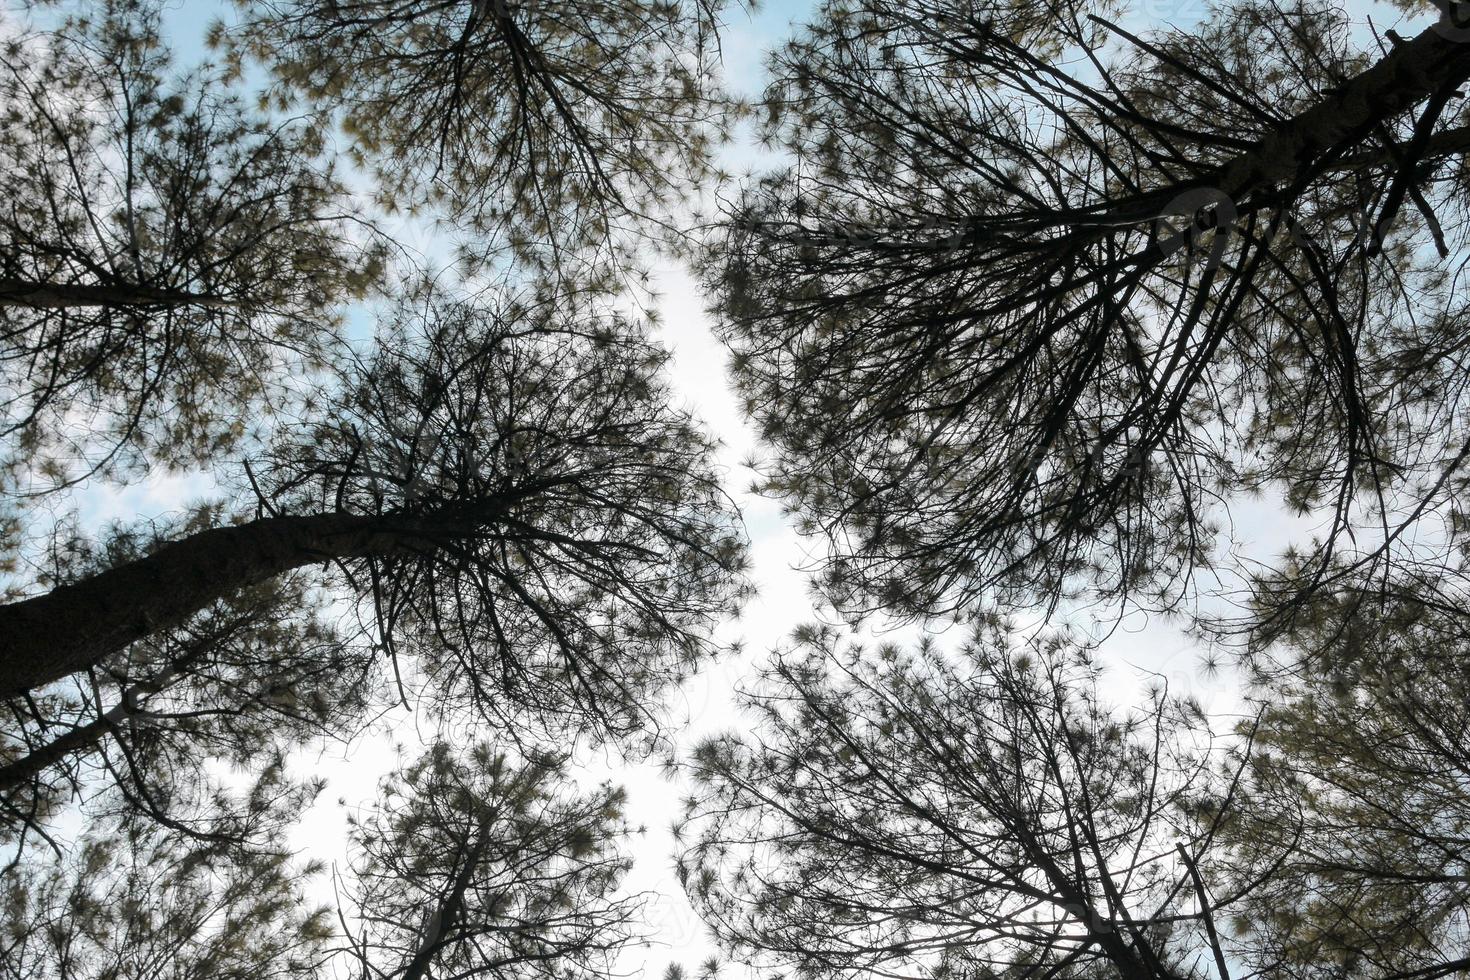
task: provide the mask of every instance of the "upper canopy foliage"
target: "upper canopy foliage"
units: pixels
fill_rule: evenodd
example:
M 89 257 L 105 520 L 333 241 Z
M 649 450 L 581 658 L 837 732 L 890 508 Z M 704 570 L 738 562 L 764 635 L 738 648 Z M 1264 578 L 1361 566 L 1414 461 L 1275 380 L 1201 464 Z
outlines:
M 1383 51 L 1365 50 L 1339 10 L 1320 3 L 1241 2 L 1218 8 L 1199 26 L 1132 35 L 1095 4 L 913 3 L 836 0 L 772 59 L 766 132 L 794 161 L 746 187 L 709 247 L 705 268 L 742 395 L 773 449 L 764 485 L 830 546 L 820 577 L 828 596 L 852 612 L 946 613 L 991 600 L 1023 607 L 1069 595 L 1169 609 L 1219 557 L 1223 501 L 1267 489 L 1292 507 L 1326 514 L 1326 529 L 1302 582 L 1315 588 L 1335 551 L 1357 550 L 1341 576 L 1351 578 L 1404 553 L 1417 526 L 1420 545 L 1447 540 L 1470 448 L 1463 441 L 1467 309 L 1458 277 L 1466 252 L 1466 129 L 1455 91 L 1470 75 L 1470 50 L 1443 24 Z
M 742 187 L 700 257 L 741 397 L 770 449 L 762 482 L 824 546 L 816 583 L 842 613 L 971 619 L 960 648 L 843 645 L 836 630 L 803 628 L 742 700 L 753 727 L 695 749 L 680 874 L 725 949 L 809 977 L 1415 978 L 1469 970 L 1466 615 L 1467 307 L 1460 277 L 1470 252 L 1469 6 L 1444 0 L 1437 23 L 1372 39 L 1327 0 L 1238 0 L 1189 25 L 1131 29 L 1121 2 L 825 0 L 810 26 L 776 52 L 760 130 L 786 162 Z M 118 524 L 92 543 L 87 513 L 35 534 L 38 509 L 0 514 L 7 602 L 0 607 L 0 870 L 0 976 L 104 980 L 348 976 L 394 980 L 604 978 L 640 939 L 621 789 L 574 786 L 574 748 L 658 733 L 659 697 L 715 653 L 718 628 L 747 598 L 747 543 L 709 432 L 674 396 L 670 354 L 622 295 L 654 229 L 685 235 L 684 208 L 718 178 L 717 139 L 745 113 L 716 84 L 720 0 L 240 0 L 209 39 L 223 67 L 175 68 L 157 0 L 103 0 L 6 36 L 0 58 L 0 488 L 11 501 L 162 466 L 207 468 L 219 498 L 172 520 Z M 1156 685 L 1129 711 L 1107 704 L 1100 653 L 1043 623 L 1025 640 L 993 606 L 1046 614 L 1072 598 L 1172 612 L 1215 584 L 1246 587 L 1243 705 L 1222 740 L 1204 705 Z M 350 820 L 335 923 L 310 902 L 287 832 L 323 785 L 295 774 L 303 745 L 355 734 L 398 702 L 438 729 Z M 1321 521 L 1319 536 L 1262 567 L 1229 560 L 1224 533 L 1235 501 L 1262 494 Z M 465 259 L 455 273 L 393 267 L 381 225 L 448 228 Z M 514 751 L 443 739 L 488 725 Z M 258 105 L 241 95 L 258 64 L 266 68 Z
M 1250 727 L 1249 774 L 1240 803 L 1225 828 L 1232 860 L 1216 863 L 1216 874 L 1234 881 L 1259 880 L 1232 917 L 1255 966 L 1289 977 L 1449 975 L 1466 967 L 1465 949 L 1470 933 L 1470 897 L 1465 888 L 1470 831 L 1470 751 L 1464 718 L 1470 706 L 1470 659 L 1465 655 L 1470 626 L 1464 610 L 1421 599 L 1412 582 L 1396 581 L 1382 587 L 1324 595 L 1303 610 L 1275 652 L 1279 669 L 1266 672 L 1249 692 L 1260 713 Z
M 303 902 L 303 880 L 320 868 L 296 864 L 284 853 L 242 856 L 217 847 L 184 843 L 154 828 L 98 829 L 94 828 L 74 855 L 53 864 L 36 863 L 8 876 L 0 886 L 0 912 L 6 921 L 0 934 L 0 977 L 8 980 L 234 980 L 264 976 L 306 980 L 318 973 L 330 932 L 329 909 L 312 907 Z
M 354 852 L 351 909 L 355 922 L 346 925 L 346 949 L 365 975 L 406 980 L 446 976 L 560 980 L 608 976 L 620 950 L 640 939 L 635 917 L 642 897 L 618 891 L 631 862 L 621 850 L 630 831 L 622 817 L 623 791 L 604 785 L 584 793 L 568 784 L 563 760 L 540 756 L 518 761 L 482 743 L 458 753 L 441 743 L 393 774 L 385 783 L 376 809 L 352 823 L 350 834 Z
M 1213 844 L 1207 796 L 1211 763 L 1199 708 L 1161 693 L 1136 714 L 1113 713 L 1098 694 L 1096 665 L 1086 651 L 1056 639 L 1013 650 L 999 625 L 991 625 L 952 657 L 928 645 L 916 650 L 843 648 L 828 631 L 798 630 L 793 650 L 778 655 L 762 686 L 746 698 L 753 734 L 719 737 L 699 745 L 690 765 L 696 788 L 687 808 L 689 844 L 679 867 L 692 899 L 723 941 L 763 966 L 813 977 L 900 976 L 979 977 L 1038 974 L 1174 978 L 1201 975 L 1190 963 L 1209 962 L 1212 945 L 1188 866 Z
M 746 597 L 744 534 L 713 461 L 714 442 L 693 417 L 675 405 L 663 375 L 668 353 L 621 315 L 530 292 L 489 293 L 463 302 L 428 288 L 405 298 L 381 328 L 372 355 L 348 366 L 334 392 L 296 427 L 284 427 L 261 476 L 270 511 L 294 514 L 333 512 L 378 517 L 383 531 L 402 530 L 411 546 L 346 565 L 360 594 L 369 597 L 386 643 L 414 653 L 440 696 L 504 723 L 526 708 L 544 722 L 571 721 L 607 733 L 631 734 L 653 715 L 649 694 L 681 678 L 712 649 L 712 630 Z
M 206 68 L 186 73 L 175 67 L 160 35 L 158 10 L 136 0 L 110 0 L 48 32 L 7 38 L 0 55 L 0 179 L 6 191 L 0 231 L 0 431 L 11 444 L 1 458 L 24 490 L 44 491 L 99 470 L 128 472 L 153 462 L 179 467 L 210 463 L 246 435 L 248 416 L 282 406 L 290 397 L 282 375 L 331 360 L 341 316 L 338 304 L 364 295 L 381 280 L 385 253 L 331 165 L 322 159 L 322 133 L 305 121 L 275 118 L 250 111 L 218 71 Z
M 715 33 L 722 0 L 537 0 L 525 4 L 508 0 L 356 0 L 236 0 L 242 20 L 217 36 L 237 58 L 257 57 L 269 65 L 279 83 L 273 94 L 285 105 L 300 99 L 336 115 L 360 163 L 377 174 L 380 197 L 389 207 L 426 208 L 445 217 L 483 247 L 508 244 L 523 257 L 547 261 L 538 248 L 610 247 L 630 219 L 662 219 L 716 173 L 712 152 L 732 109 L 715 87 L 718 45 Z

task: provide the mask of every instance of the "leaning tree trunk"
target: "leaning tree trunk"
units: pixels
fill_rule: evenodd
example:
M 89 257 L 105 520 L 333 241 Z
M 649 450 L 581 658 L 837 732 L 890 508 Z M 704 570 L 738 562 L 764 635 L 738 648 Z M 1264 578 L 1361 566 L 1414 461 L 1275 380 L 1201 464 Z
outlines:
M 1444 21 L 1397 45 L 1389 54 L 1348 80 L 1313 105 L 1282 123 L 1248 150 L 1197 177 L 1159 187 L 1123 198 L 1085 222 L 1099 240 L 1112 232 L 1120 222 L 1146 222 L 1159 218 L 1161 209 L 1187 190 L 1206 189 L 1222 192 L 1242 214 L 1274 202 L 1276 189 L 1291 186 L 1316 170 L 1372 162 L 1350 155 L 1367 139 L 1392 119 L 1470 80 L 1470 39 L 1456 40 L 1457 30 L 1447 29 Z M 1465 129 L 1444 133 L 1421 148 L 1423 156 L 1463 153 L 1469 141 Z
M 1470 43 L 1456 37 L 1443 21 L 1398 45 L 1386 56 L 1340 86 L 1320 102 L 1290 120 L 1248 152 L 1226 163 L 1213 177 L 1214 187 L 1237 199 L 1256 190 L 1290 184 L 1332 156 L 1352 149 L 1386 122 L 1441 93 L 1457 87 L 1470 78 Z
M 165 545 L 152 554 L 33 598 L 0 606 L 0 698 L 21 695 L 98 663 L 102 658 L 156 632 L 177 626 L 215 601 L 299 567 L 326 561 L 373 556 L 387 557 L 434 548 L 435 532 L 447 530 L 430 519 L 325 514 L 265 518 L 235 526 L 212 528 Z
M 36 309 L 92 308 L 121 306 L 154 307 L 198 306 L 217 309 L 235 306 L 233 302 L 218 296 L 125 283 L 86 284 L 82 283 L 57 283 L 0 277 L 0 307 L 22 307 Z

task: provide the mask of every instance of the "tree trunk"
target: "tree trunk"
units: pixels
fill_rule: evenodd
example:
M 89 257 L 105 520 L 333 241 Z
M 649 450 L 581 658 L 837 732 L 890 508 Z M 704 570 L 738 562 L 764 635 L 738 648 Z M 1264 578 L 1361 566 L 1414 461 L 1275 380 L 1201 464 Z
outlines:
M 295 568 L 329 560 L 373 556 L 388 557 L 432 547 L 433 523 L 420 518 L 383 518 L 330 513 L 317 515 L 265 518 L 237 526 L 212 528 L 165 545 L 147 556 L 36 597 L 0 606 L 0 697 L 13 697 L 66 677 L 155 632 L 176 626 L 217 600 Z
M 210 308 L 226 308 L 237 304 L 217 296 L 124 283 L 114 284 L 53 283 L 0 277 L 0 307 L 21 307 L 37 309 L 56 309 L 119 306 L 200 306 Z
M 1031 861 L 1041 870 L 1054 890 L 1060 905 L 1082 924 L 1092 942 L 1097 945 L 1120 976 L 1129 980 L 1173 980 L 1171 975 L 1161 970 L 1157 971 L 1145 963 L 1140 951 L 1130 944 L 1111 917 L 1102 914 L 1069 873 L 1063 870 L 1048 852 L 1024 827 L 1025 816 L 1017 813 L 1013 822 Z
M 1351 152 L 1380 126 L 1445 90 L 1470 80 L 1470 43 L 1454 39 L 1441 23 L 1400 44 L 1380 60 L 1265 136 L 1252 148 L 1199 177 L 1149 190 L 1122 200 L 1085 221 L 1099 238 L 1109 233 L 1122 221 L 1152 222 L 1174 198 L 1193 189 L 1211 189 L 1221 191 L 1242 212 L 1270 203 L 1269 190 L 1290 185 L 1317 166 L 1332 166 L 1335 157 L 1354 162 Z M 1462 152 L 1466 147 L 1464 130 L 1450 130 L 1426 146 L 1426 155 Z M 1263 191 L 1267 196 L 1253 201 Z
M 1330 152 L 1344 152 L 1353 148 L 1380 126 L 1445 89 L 1460 85 L 1470 78 L 1470 44 L 1452 38 L 1440 23 L 1398 46 L 1386 56 L 1344 84 L 1320 102 L 1290 120 L 1251 150 L 1221 167 L 1213 186 L 1238 199 L 1256 189 L 1291 183 Z
M 490 818 L 488 812 L 477 821 L 474 841 L 469 848 L 463 864 L 458 870 L 449 893 L 435 912 L 435 925 L 425 937 L 397 980 L 423 980 L 445 936 L 456 923 L 462 914 L 464 894 L 473 878 L 486 846 Z

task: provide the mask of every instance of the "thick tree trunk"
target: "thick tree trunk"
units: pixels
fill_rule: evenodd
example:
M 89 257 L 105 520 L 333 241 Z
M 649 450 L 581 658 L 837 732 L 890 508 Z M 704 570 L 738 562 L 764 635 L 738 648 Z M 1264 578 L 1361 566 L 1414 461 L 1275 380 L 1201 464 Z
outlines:
M 1470 42 L 1452 39 L 1454 31 L 1439 24 L 1396 46 L 1390 53 L 1304 111 L 1285 122 L 1250 149 L 1200 177 L 1146 191 L 1122 201 L 1085 221 L 1099 238 L 1110 233 L 1122 221 L 1152 222 L 1175 197 L 1194 189 L 1221 191 L 1242 213 L 1272 202 L 1271 190 L 1290 185 L 1320 166 L 1361 163 L 1364 158 L 1353 154 L 1380 127 L 1426 101 L 1440 91 L 1470 81 Z M 1467 143 L 1464 130 L 1451 130 L 1429 141 L 1425 155 L 1463 153 Z
M 241 525 L 209 529 L 165 545 L 152 554 L 34 598 L 0 606 L 0 698 L 29 692 L 97 663 L 101 658 L 157 631 L 179 625 L 215 601 L 294 568 L 335 559 L 374 556 L 388 557 L 431 546 L 431 526 L 423 520 L 369 517 L 341 514 L 265 518 Z
M 37 309 L 87 308 L 117 306 L 201 306 L 211 308 L 225 308 L 236 304 L 217 296 L 174 290 L 163 290 L 135 284 L 99 284 L 53 283 L 0 277 L 0 307 L 23 307 Z
M 1451 39 L 1454 33 L 1437 24 L 1398 46 L 1381 60 L 1347 82 L 1322 101 L 1292 119 L 1250 151 L 1222 166 L 1213 185 L 1237 199 L 1259 188 L 1290 184 L 1329 154 L 1348 153 L 1381 125 L 1422 103 L 1444 89 L 1457 87 L 1470 78 L 1470 42 Z

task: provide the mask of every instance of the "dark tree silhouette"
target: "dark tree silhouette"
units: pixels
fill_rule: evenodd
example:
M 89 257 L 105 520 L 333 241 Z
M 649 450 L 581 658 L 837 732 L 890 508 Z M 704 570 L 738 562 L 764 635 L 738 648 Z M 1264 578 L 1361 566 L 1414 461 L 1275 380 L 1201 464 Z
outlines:
M 343 916 L 352 975 L 385 980 L 424 980 L 437 977 L 568 978 L 608 976 L 619 951 L 639 938 L 636 918 L 641 898 L 616 893 L 629 861 L 619 850 L 629 831 L 622 819 L 623 792 L 605 785 L 585 794 L 568 787 L 562 762 L 545 758 L 519 764 L 483 744 L 459 755 L 441 744 L 388 779 L 377 810 L 352 825 L 351 842 L 355 852 L 349 916 Z
M 370 643 L 341 634 L 324 616 L 323 598 L 305 575 L 288 574 L 222 599 L 180 626 L 149 636 L 45 694 L 8 699 L 0 716 L 0 825 L 13 834 L 28 826 L 43 835 L 55 812 L 77 802 L 91 820 L 118 810 L 152 818 L 175 831 L 207 838 L 258 836 L 236 807 L 221 804 L 219 791 L 206 776 L 209 762 L 224 763 L 236 772 L 278 767 L 282 756 L 300 744 L 319 739 L 349 741 L 361 727 L 379 684 L 376 655 Z M 178 525 L 115 529 L 97 546 L 75 534 L 57 538 L 46 578 L 53 582 L 72 581 L 135 558 L 167 538 L 220 524 L 220 509 L 204 506 Z
M 731 109 L 714 88 L 717 16 L 723 0 L 550 2 L 401 0 L 235 0 L 244 15 L 238 25 L 216 36 L 240 57 L 255 56 L 272 65 L 284 104 L 300 97 L 339 115 L 360 161 L 375 171 L 389 206 L 433 208 L 481 238 L 511 244 L 608 245 L 626 216 L 662 217 L 697 184 L 713 176 L 712 146 Z
M 1276 661 L 1251 693 L 1261 706 L 1242 801 L 1221 835 L 1230 845 L 1218 873 L 1261 881 L 1234 913 L 1253 967 L 1281 977 L 1430 977 L 1460 975 L 1470 968 L 1470 890 L 1466 890 L 1470 847 L 1470 745 L 1464 720 L 1470 707 L 1470 660 L 1465 649 L 1470 623 L 1463 611 L 1421 601 L 1427 593 L 1397 581 L 1396 597 L 1385 599 L 1385 590 L 1324 596 L 1311 604 L 1271 654 Z
M 247 111 L 212 69 L 183 76 L 171 64 L 152 4 L 109 0 L 51 33 L 9 38 L 0 54 L 0 177 L 6 204 L 0 212 L 0 431 L 15 443 L 6 462 L 23 489 L 42 490 L 117 464 L 190 464 L 209 460 L 244 436 L 244 420 L 287 398 L 280 374 L 327 358 L 340 322 L 336 303 L 364 295 L 380 277 L 384 254 L 322 154 L 321 133 L 303 122 L 272 120 Z
M 567 779 L 564 761 L 540 756 L 518 763 L 482 744 L 460 754 L 440 743 L 386 779 L 377 806 L 350 821 L 351 870 L 337 881 L 341 903 L 335 914 L 307 901 L 305 885 L 322 867 L 298 862 L 280 849 L 244 852 L 228 844 L 190 842 L 153 825 L 101 823 L 69 854 L 50 862 L 32 861 L 0 883 L 0 907 L 7 919 L 0 937 L 0 977 L 17 980 L 251 980 L 267 976 L 412 980 L 445 977 L 575 978 L 609 976 L 620 950 L 641 939 L 637 917 L 643 897 L 619 891 L 629 861 L 621 850 L 630 831 L 622 818 L 623 792 L 608 785 L 580 792 Z M 258 816 L 284 829 L 267 800 Z
M 32 862 L 0 881 L 0 911 L 6 926 L 0 933 L 0 978 L 7 980 L 244 980 L 269 976 L 304 980 L 315 975 L 329 947 L 332 924 L 328 908 L 310 909 L 303 900 L 303 884 L 320 867 L 295 863 L 284 853 L 242 855 L 218 847 L 184 842 L 153 827 L 94 827 L 75 853 L 55 862 Z
M 696 783 L 683 832 L 692 835 L 679 865 L 686 889 L 720 939 L 738 955 L 773 969 L 792 966 L 801 976 L 1034 976 L 1187 977 L 1224 973 L 1225 938 L 1215 922 L 1217 905 L 1232 902 L 1198 872 L 1200 858 L 1214 849 L 1214 816 L 1225 806 L 1199 708 L 1158 691 L 1141 711 L 1125 716 L 1112 713 L 1098 699 L 1095 666 L 1085 652 L 1054 638 L 1014 648 L 1000 627 L 991 625 L 953 656 L 926 645 L 911 655 L 892 647 L 841 650 L 829 631 L 799 630 L 796 650 L 776 655 L 764 686 L 746 702 L 755 723 L 750 737 L 720 737 L 698 746 L 689 765 Z
M 1099 4 L 845 0 L 824 5 L 811 28 L 773 56 L 767 133 L 795 162 L 747 187 L 708 249 L 705 271 L 748 409 L 772 446 L 765 482 L 830 549 L 819 571 L 826 593 L 844 609 L 922 615 L 970 608 L 983 599 L 1024 606 L 1069 596 L 1170 609 L 1220 557 L 1216 535 L 1235 495 L 1269 490 L 1294 507 L 1326 515 L 1303 587 L 1349 581 L 1450 535 L 1470 446 L 1464 442 L 1466 305 L 1458 282 L 1466 252 L 1465 153 L 1470 137 L 1457 96 L 1470 71 L 1459 3 L 1417 34 L 1364 51 L 1342 12 L 1326 4 L 1264 1 L 1222 5 L 1196 28 L 1130 34 Z
M 182 536 L 139 559 L 0 608 L 0 692 L 12 696 L 44 687 L 175 625 L 239 591 L 313 564 L 338 563 L 348 588 L 372 608 L 390 650 L 413 652 L 444 694 L 502 721 L 512 708 L 531 708 L 548 718 L 594 719 L 604 731 L 628 731 L 650 712 L 643 695 L 687 670 L 710 648 L 710 630 L 743 596 L 744 538 L 711 461 L 712 443 L 691 417 L 673 406 L 659 376 L 667 356 L 632 324 L 532 295 L 477 304 L 452 302 L 432 292 L 406 301 L 380 330 L 379 343 L 297 427 L 285 427 L 260 473 L 263 517 Z

